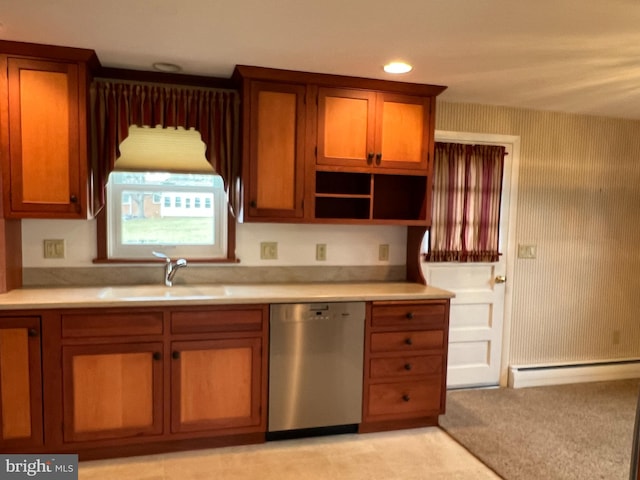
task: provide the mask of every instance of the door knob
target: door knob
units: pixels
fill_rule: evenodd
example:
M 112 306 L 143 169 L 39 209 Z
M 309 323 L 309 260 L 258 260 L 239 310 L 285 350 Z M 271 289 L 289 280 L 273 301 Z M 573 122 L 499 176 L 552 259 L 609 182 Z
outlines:
M 495 283 L 497 284 L 501 284 L 506 282 L 506 276 L 502 275 L 499 275 L 495 277 Z

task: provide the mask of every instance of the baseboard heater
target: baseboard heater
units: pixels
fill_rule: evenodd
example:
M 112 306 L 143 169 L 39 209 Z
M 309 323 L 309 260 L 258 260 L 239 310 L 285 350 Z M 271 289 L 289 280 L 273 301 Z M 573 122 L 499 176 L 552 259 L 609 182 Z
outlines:
M 509 368 L 508 385 L 512 388 L 517 388 L 587 382 L 617 380 L 640 378 L 640 359 L 630 359 L 630 360 L 575 364 L 562 364 L 527 366 L 513 366 Z

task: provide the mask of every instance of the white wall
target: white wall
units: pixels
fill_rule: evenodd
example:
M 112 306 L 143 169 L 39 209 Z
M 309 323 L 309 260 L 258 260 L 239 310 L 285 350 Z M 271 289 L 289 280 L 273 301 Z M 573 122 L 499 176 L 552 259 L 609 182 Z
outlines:
M 640 358 L 640 295 L 640 242 L 640 121 L 537 111 L 504 107 L 438 102 L 436 124 L 437 130 L 512 135 L 521 137 L 515 244 L 536 244 L 537 258 L 531 259 L 515 258 L 514 273 L 506 285 L 513 291 L 509 362 L 510 366 L 532 366 L 616 361 Z
M 236 252 L 242 266 L 340 266 L 405 265 L 407 227 L 388 226 L 314 225 L 251 223 L 237 225 L 237 245 Z M 23 268 L 42 267 L 48 268 L 63 267 L 82 267 L 93 266 L 92 261 L 96 255 L 96 222 L 77 220 L 29 220 L 22 220 L 23 250 L 22 254 Z M 63 239 L 65 243 L 65 259 L 45 259 L 43 253 L 43 239 Z M 260 245 L 262 241 L 278 242 L 278 260 L 260 260 Z M 315 261 L 315 246 L 319 242 L 327 245 L 327 261 Z M 389 261 L 378 261 L 378 248 L 379 244 L 389 244 Z

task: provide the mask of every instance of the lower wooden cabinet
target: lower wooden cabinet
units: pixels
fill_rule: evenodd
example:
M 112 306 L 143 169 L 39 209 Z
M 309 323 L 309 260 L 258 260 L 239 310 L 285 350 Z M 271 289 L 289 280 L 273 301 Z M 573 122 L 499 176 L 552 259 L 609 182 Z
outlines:
M 65 311 L 60 314 L 60 357 L 62 365 L 61 417 L 63 428 L 61 443 L 63 449 L 100 456 L 114 449 L 134 448 L 138 451 L 153 453 L 155 449 L 171 449 L 182 442 L 201 441 L 204 446 L 207 439 L 257 434 L 254 440 L 263 438 L 266 431 L 266 417 L 264 406 L 266 399 L 265 357 L 267 336 L 267 307 L 262 305 L 181 307 L 121 309 L 91 309 L 75 311 Z
M 0 451 L 9 448 L 34 447 L 42 444 L 43 440 L 41 363 L 40 317 L 7 317 L 0 319 Z
M 17 311 L 0 316 L 0 452 L 78 452 L 82 458 L 97 458 L 264 441 L 267 427 L 268 339 L 268 305 L 166 306 Z M 434 425 L 445 407 L 449 299 L 440 300 L 367 302 L 365 349 L 362 432 Z
M 172 432 L 185 432 L 235 428 L 260 425 L 261 338 L 253 338 L 174 342 L 172 346 L 172 361 L 171 365 L 172 379 Z
M 63 347 L 63 371 L 64 441 L 69 442 L 157 435 L 163 432 L 163 367 L 162 356 L 163 346 L 161 342 L 149 343 L 127 343 L 111 345 L 83 345 Z
M 446 371 L 449 300 L 430 300 L 419 302 L 411 301 L 373 302 L 366 330 L 365 355 L 363 422 L 360 427 L 361 432 L 437 424 L 439 414 L 444 413 L 446 389 Z

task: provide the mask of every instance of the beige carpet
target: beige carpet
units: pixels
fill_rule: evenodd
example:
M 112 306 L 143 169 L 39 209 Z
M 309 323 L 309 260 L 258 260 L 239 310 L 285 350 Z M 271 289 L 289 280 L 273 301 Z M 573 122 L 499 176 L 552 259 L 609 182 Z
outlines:
M 617 480 L 628 480 L 636 405 L 640 384 L 640 380 L 614 381 L 518 389 L 457 390 L 447 392 L 447 414 L 439 418 L 441 426 L 472 453 L 506 480 L 588 480 L 592 479 Z
M 253 445 L 106 460 L 79 462 L 79 480 L 498 480 L 497 476 L 439 428 L 431 428 L 364 434 L 350 434 L 282 441 Z

